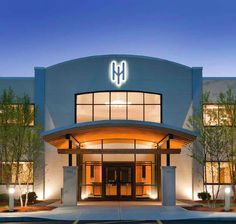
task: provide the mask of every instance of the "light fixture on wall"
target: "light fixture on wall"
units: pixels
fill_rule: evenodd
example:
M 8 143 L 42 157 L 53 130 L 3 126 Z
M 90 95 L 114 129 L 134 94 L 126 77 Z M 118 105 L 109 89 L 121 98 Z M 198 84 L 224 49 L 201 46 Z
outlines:
M 157 191 L 151 190 L 148 192 L 147 193 L 150 199 L 156 200 L 158 197 Z
M 84 200 L 87 198 L 88 198 L 89 194 L 87 191 L 83 192 L 81 195 L 81 199 Z

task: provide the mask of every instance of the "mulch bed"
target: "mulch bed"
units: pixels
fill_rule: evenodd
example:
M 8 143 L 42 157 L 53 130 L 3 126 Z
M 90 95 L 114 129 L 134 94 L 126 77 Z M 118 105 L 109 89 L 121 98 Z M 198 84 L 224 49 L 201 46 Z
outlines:
M 205 201 L 201 200 L 196 200 L 193 202 L 197 203 L 206 204 L 207 206 L 208 202 L 206 199 Z M 224 203 L 224 200 L 216 200 L 216 203 Z M 212 203 L 212 200 L 209 201 Z
M 24 207 L 16 206 L 14 212 L 29 212 L 44 211 L 50 211 L 56 208 L 57 207 L 47 206 L 30 206 Z M 0 212 L 9 212 L 8 209 L 9 208 L 4 207 L 6 208 L 0 208 Z
M 191 211 L 199 211 L 214 212 L 227 212 L 225 211 L 224 211 L 224 207 L 220 207 L 212 208 L 200 206 L 194 206 L 192 207 L 182 207 L 184 208 Z M 236 212 L 236 207 L 231 207 L 230 211 L 228 212 Z

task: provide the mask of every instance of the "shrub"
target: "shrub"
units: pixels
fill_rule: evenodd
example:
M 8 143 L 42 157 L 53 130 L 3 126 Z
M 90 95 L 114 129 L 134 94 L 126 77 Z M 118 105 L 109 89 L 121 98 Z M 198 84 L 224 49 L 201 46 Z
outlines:
M 198 194 L 198 198 L 204 200 L 202 201 L 209 200 L 210 200 L 211 196 L 208 192 L 201 192 L 199 193 Z
M 5 202 L 9 200 L 9 195 L 7 194 L 0 194 L 0 202 Z
M 28 195 L 28 203 L 31 204 L 35 203 L 37 198 L 37 196 L 35 192 L 29 192 Z M 26 194 L 23 194 L 22 197 L 22 199 L 25 203 L 26 198 Z

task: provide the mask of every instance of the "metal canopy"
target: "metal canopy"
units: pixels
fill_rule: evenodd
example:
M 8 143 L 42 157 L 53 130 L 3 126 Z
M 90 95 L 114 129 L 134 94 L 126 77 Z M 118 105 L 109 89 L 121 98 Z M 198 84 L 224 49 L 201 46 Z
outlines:
M 68 143 L 69 136 L 73 136 L 72 140 L 78 143 L 91 141 L 103 139 L 136 139 L 154 142 L 159 144 L 159 150 L 156 150 L 156 153 L 166 154 L 179 153 L 181 148 L 188 144 L 192 142 L 196 139 L 196 134 L 192 131 L 180 128 L 173 127 L 168 125 L 141 121 L 114 120 L 110 121 L 102 121 L 88 122 L 76 124 L 73 125 L 55 129 L 42 133 L 42 136 L 45 141 L 54 146 L 58 149 L 58 153 L 68 154 L 72 154 L 97 153 L 118 153 L 139 153 L 155 153 L 154 149 L 125 149 L 120 151 L 112 152 L 115 150 L 109 149 L 105 149 L 101 152 L 97 149 L 91 149 L 86 152 L 84 151 L 88 149 L 78 149 L 74 143 L 71 150 Z M 164 144 L 166 140 L 170 140 L 170 144 L 167 152 L 166 144 Z M 171 136 L 171 141 L 169 137 L 169 136 Z

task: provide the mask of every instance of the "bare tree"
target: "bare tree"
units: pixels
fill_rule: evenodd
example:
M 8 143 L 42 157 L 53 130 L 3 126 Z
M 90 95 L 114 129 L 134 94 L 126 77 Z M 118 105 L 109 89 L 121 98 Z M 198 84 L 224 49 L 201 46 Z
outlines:
M 23 205 L 22 195 L 24 190 L 22 184 L 26 185 L 26 195 L 25 206 L 27 206 L 29 189 L 29 185 L 32 184 L 33 176 L 33 170 L 35 162 L 38 156 L 41 151 L 40 148 L 42 144 L 39 132 L 40 132 L 40 126 L 35 123 L 36 110 L 30 102 L 29 96 L 25 95 L 22 97 L 17 97 L 11 89 L 3 91 L 0 110 L 2 108 L 2 114 L 1 118 L 2 122 L 2 133 L 0 137 L 1 146 L 0 147 L 4 155 L 1 159 L 3 170 L 2 169 L 3 176 L 6 175 L 8 176 L 7 181 L 8 179 L 7 187 L 11 184 L 13 184 L 19 188 L 20 192 L 20 202 L 22 207 Z M 22 162 L 24 162 L 24 167 L 22 166 Z M 9 170 L 6 164 L 10 166 Z
M 235 187 L 236 183 L 236 135 L 236 97 L 232 90 L 233 89 L 228 88 L 227 92 L 220 93 L 219 97 L 218 102 L 221 107 L 220 114 L 219 114 L 221 125 L 224 125 L 227 129 L 227 134 L 226 138 L 228 139 L 228 147 L 226 152 L 227 154 L 227 159 L 230 172 L 230 178 L 231 182 L 232 190 L 234 194 L 234 200 L 236 200 L 236 191 Z
M 196 131 L 198 135 L 197 140 L 200 143 L 201 147 L 198 151 L 194 151 L 192 147 L 188 149 L 191 151 L 190 156 L 197 161 L 200 165 L 202 174 L 203 186 L 204 191 L 208 192 L 209 190 L 206 184 L 208 180 L 211 184 L 212 206 L 214 207 L 219 194 L 221 184 L 220 181 L 220 162 L 226 159 L 226 155 L 225 150 L 227 147 L 228 141 L 226 137 L 227 135 L 227 131 L 226 127 L 217 125 L 218 117 L 218 110 L 213 110 L 215 109 L 208 110 L 205 108 L 205 104 L 209 104 L 211 102 L 210 97 L 210 92 L 205 92 L 207 93 L 203 93 L 200 105 L 197 109 L 193 109 L 195 110 L 193 114 L 189 120 L 189 125 Z M 206 163 L 210 171 L 210 175 L 206 173 Z
M 2 95 L 0 97 L 0 150 L 1 174 L 1 179 L 2 183 L 6 184 L 7 189 L 11 183 L 12 185 L 12 173 L 15 153 L 14 152 L 12 142 L 12 137 L 14 132 L 14 128 L 11 124 L 14 119 L 15 115 L 13 108 L 12 110 L 12 106 L 14 103 L 15 95 L 13 91 L 10 89 L 8 89 L 3 91 Z

